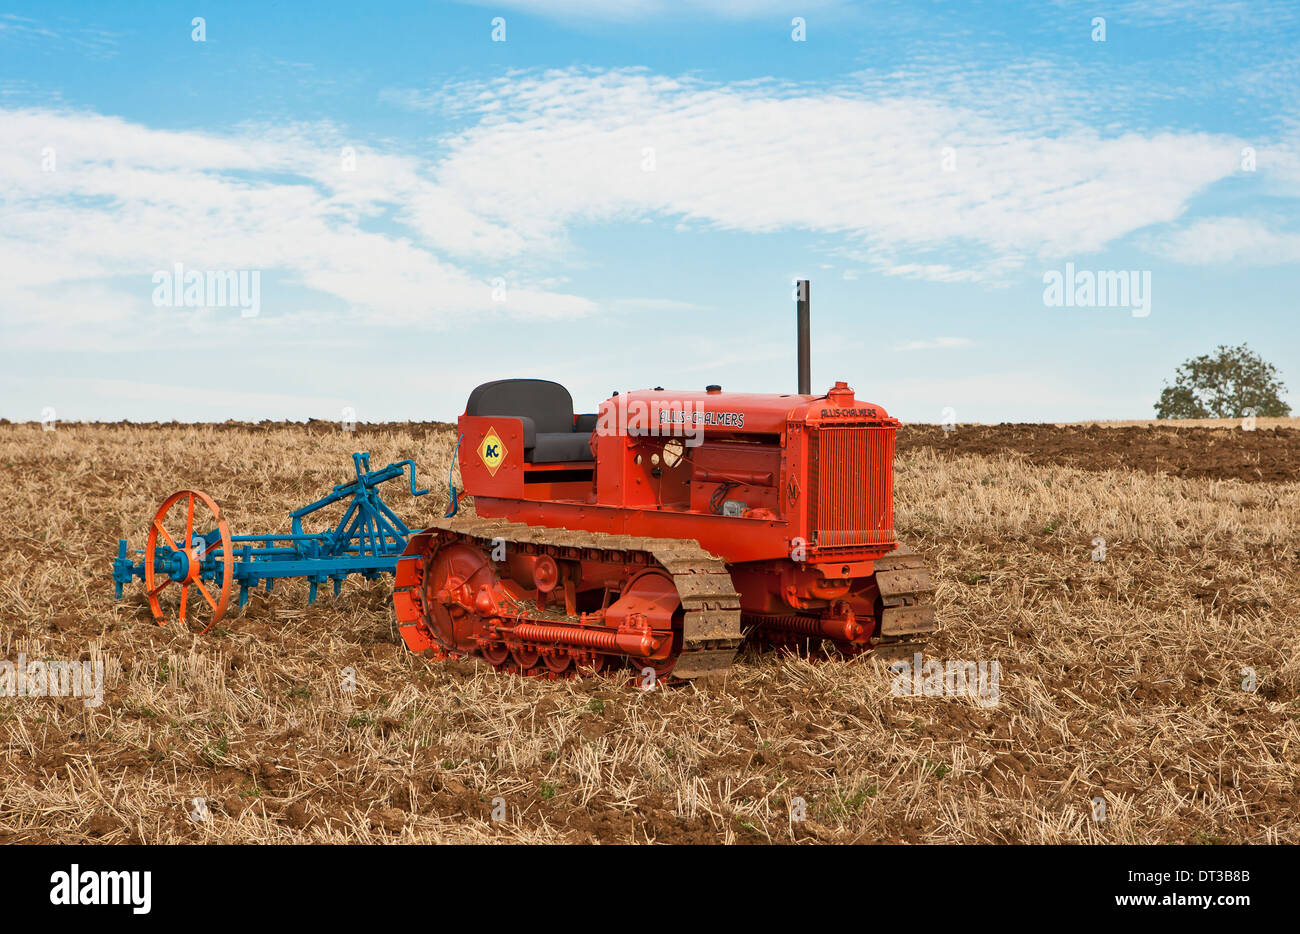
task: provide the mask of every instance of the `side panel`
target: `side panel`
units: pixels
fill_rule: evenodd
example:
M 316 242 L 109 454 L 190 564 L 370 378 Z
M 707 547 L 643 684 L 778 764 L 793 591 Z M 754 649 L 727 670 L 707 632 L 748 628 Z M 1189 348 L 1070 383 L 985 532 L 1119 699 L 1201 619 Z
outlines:
M 462 436 L 459 451 L 459 464 L 465 491 L 474 496 L 503 497 L 522 499 L 524 495 L 524 444 L 522 422 L 517 418 L 501 416 L 462 416 L 458 419 L 458 428 Z
M 604 506 L 553 502 L 537 502 L 490 498 L 481 495 L 474 498 L 477 515 L 484 518 L 503 518 L 535 525 L 663 538 L 680 538 L 698 541 L 706 550 L 730 563 L 791 558 L 790 530 L 785 521 L 703 515 L 655 510 L 627 510 Z M 876 549 L 873 555 L 881 555 L 890 549 Z M 869 558 L 873 554 L 865 550 L 860 557 Z
M 601 503 L 625 505 L 625 496 L 636 502 L 652 502 L 641 481 L 645 468 L 639 466 L 634 477 L 632 470 L 632 455 L 630 450 L 635 442 L 627 434 L 604 431 L 599 424 L 595 436 L 596 465 L 596 499 Z

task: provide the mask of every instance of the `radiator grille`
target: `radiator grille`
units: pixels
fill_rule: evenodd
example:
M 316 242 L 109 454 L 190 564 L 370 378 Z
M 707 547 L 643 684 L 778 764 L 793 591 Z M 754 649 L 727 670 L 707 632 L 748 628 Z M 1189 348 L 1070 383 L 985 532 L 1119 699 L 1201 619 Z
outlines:
M 830 548 L 890 545 L 894 543 L 892 523 L 892 474 L 895 430 L 885 427 L 823 427 L 813 431 L 811 435 L 810 540 L 814 547 Z

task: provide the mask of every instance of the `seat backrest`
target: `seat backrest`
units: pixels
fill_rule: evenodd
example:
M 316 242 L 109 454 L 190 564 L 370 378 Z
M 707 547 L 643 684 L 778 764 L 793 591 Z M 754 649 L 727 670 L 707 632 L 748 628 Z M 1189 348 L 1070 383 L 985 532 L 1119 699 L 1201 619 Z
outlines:
M 475 388 L 469 396 L 465 414 L 472 416 L 524 416 L 532 418 L 539 433 L 573 432 L 573 407 L 571 395 L 565 387 L 555 382 L 537 379 L 505 379 L 485 383 Z

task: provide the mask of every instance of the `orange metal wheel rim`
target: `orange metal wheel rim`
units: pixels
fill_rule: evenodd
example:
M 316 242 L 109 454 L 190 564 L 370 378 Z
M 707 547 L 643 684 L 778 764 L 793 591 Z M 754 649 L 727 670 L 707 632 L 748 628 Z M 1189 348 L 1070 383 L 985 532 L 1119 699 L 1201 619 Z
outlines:
M 161 505 L 151 521 L 145 548 L 145 591 L 155 620 L 160 625 L 179 623 L 182 627 L 203 634 L 224 616 L 233 591 L 232 543 L 229 529 L 215 502 L 202 491 L 186 489 L 171 494 Z M 200 506 L 212 515 L 207 527 L 215 527 L 220 533 L 219 590 L 214 596 L 213 588 L 202 581 L 201 566 L 205 557 L 194 544 L 196 512 Z M 173 508 L 183 502 L 184 530 L 177 539 L 168 529 L 168 523 Z M 184 570 L 180 574 L 157 565 L 158 547 L 170 548 L 172 561 L 179 561 Z M 177 585 L 179 599 L 176 608 L 164 607 L 162 597 L 172 584 Z

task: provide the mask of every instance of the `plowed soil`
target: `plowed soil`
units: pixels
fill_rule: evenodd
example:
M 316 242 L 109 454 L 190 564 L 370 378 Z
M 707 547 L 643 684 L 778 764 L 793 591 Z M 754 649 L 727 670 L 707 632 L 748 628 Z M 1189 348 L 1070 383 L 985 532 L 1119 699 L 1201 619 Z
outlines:
M 843 842 L 1300 843 L 1300 502 L 1295 431 L 1006 426 L 904 429 L 896 467 L 896 528 L 931 563 L 941 624 L 924 659 L 999 664 L 999 693 L 990 707 L 961 696 L 900 696 L 887 663 L 744 655 L 724 682 L 643 693 L 614 677 L 556 682 L 499 675 L 471 662 L 443 663 L 409 655 L 394 628 L 387 580 L 352 582 L 308 607 L 305 584 L 280 585 L 202 636 L 153 624 L 139 584 L 115 602 L 109 573 L 119 537 L 140 548 L 152 513 L 167 493 L 186 486 L 208 491 L 237 533 L 288 531 L 288 513 L 351 476 L 351 451 L 370 450 L 373 466 L 413 457 L 431 494 L 419 499 L 394 480 L 384 498 L 412 526 L 445 507 L 453 434 L 443 426 L 261 425 L 213 426 L 0 425 L 0 515 L 7 517 L 0 557 L 0 660 L 93 658 L 106 664 L 104 704 L 87 708 L 80 698 L 0 698 L 0 842 Z
M 1027 465 L 1067 465 L 1087 470 L 1134 470 L 1187 478 L 1235 479 L 1251 482 L 1284 482 L 1300 480 L 1300 430 L 1277 427 L 1247 431 L 1239 428 L 1206 429 L 1202 428 L 1066 426 L 1030 424 L 1005 424 L 997 425 L 960 425 L 946 432 L 941 426 L 906 426 L 898 433 L 897 450 L 900 454 L 925 447 L 944 457 L 971 455 L 1006 455 L 1021 458 Z

